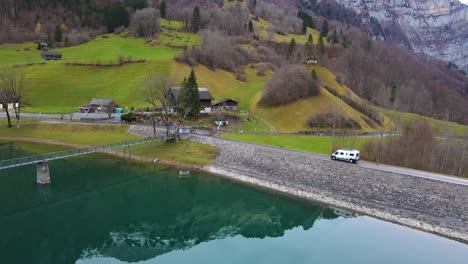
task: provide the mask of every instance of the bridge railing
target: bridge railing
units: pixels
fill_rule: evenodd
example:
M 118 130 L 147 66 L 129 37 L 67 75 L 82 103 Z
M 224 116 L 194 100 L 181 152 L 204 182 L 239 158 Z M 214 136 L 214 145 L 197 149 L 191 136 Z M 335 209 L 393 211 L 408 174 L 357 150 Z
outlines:
M 4 169 L 22 166 L 31 164 L 35 164 L 44 161 L 48 161 L 60 159 L 82 155 L 88 154 L 126 147 L 131 146 L 166 140 L 171 138 L 164 136 L 158 136 L 156 137 L 152 137 L 141 139 L 126 141 L 115 143 L 89 147 L 68 150 L 56 152 L 37 155 L 22 157 L 6 160 L 0 160 L 0 169 Z

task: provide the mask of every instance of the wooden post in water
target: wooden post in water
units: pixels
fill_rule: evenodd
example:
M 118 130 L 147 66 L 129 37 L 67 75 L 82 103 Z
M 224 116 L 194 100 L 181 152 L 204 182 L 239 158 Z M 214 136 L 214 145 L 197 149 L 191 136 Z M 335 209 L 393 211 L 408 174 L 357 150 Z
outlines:
M 48 162 L 46 161 L 42 161 L 37 164 L 37 183 L 40 184 L 50 184 L 51 182 L 49 171 Z

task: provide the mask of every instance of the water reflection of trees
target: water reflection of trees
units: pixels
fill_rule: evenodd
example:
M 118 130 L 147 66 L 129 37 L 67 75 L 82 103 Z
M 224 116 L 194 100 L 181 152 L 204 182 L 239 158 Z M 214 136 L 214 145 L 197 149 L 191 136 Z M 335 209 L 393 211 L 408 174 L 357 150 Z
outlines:
M 132 262 L 148 259 L 178 249 L 186 249 L 207 241 L 240 235 L 249 238 L 282 237 L 285 231 L 300 226 L 307 230 L 313 227 L 316 220 L 324 218 L 331 219 L 337 216 L 325 207 L 307 205 L 260 193 L 217 179 L 203 179 L 196 177 L 175 182 L 173 176 L 168 176 L 163 184 L 147 185 L 147 190 L 139 193 L 139 197 L 128 197 L 126 202 L 132 205 L 136 219 L 129 219 L 128 223 L 134 223 L 111 231 L 104 243 L 96 248 L 100 255 L 111 256 L 118 259 Z M 138 201 L 153 199 L 154 204 L 147 208 Z M 158 210 L 164 213 L 159 215 Z M 155 194 L 158 198 L 154 199 Z
M 307 230 L 311 228 L 318 219 L 337 218 L 327 207 L 307 205 L 262 193 L 214 177 L 196 176 L 185 178 L 177 178 L 177 171 L 156 172 L 141 168 L 129 168 L 123 163 L 114 160 L 88 161 L 73 160 L 55 162 L 53 176 L 54 180 L 47 201 L 38 202 L 40 191 L 25 196 L 28 201 L 22 201 L 20 206 L 33 205 L 16 214 L 3 215 L 0 209 L 0 232 L 2 236 L 0 243 L 0 250 L 7 253 L 3 256 L 7 263 L 71 263 L 79 258 L 99 255 L 112 257 L 131 262 L 149 259 L 174 250 L 192 247 L 202 242 L 239 235 L 249 238 L 282 237 L 285 231 L 300 226 Z M 19 168 L 8 174 L 21 174 L 26 173 Z M 31 249 L 27 255 L 19 251 L 23 248 Z

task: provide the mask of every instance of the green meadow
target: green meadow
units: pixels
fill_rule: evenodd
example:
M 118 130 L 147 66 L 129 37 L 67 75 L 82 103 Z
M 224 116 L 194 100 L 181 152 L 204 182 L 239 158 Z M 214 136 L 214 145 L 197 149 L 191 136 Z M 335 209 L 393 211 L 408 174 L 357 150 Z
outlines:
M 101 36 L 90 42 L 77 46 L 53 50 L 62 52 L 64 58 L 59 61 L 47 61 L 46 63 L 20 68 L 25 74 L 29 90 L 26 111 L 30 112 L 53 113 L 66 113 L 75 112 L 77 107 L 88 102 L 93 98 L 113 98 L 123 107 L 145 107 L 140 88 L 145 76 L 150 72 L 158 72 L 167 75 L 174 58 L 180 50 L 161 45 L 151 45 L 140 39 L 110 34 Z M 40 53 L 34 50 L 35 43 L 7 45 L 0 45 L 0 58 L 5 66 L 40 62 Z M 130 57 L 135 60 L 147 60 L 142 63 L 134 63 L 109 67 L 65 65 L 65 63 L 101 63 L 105 64 L 116 63 L 119 56 Z M 30 47 L 32 51 L 16 51 L 18 48 Z M 30 58 L 33 53 L 35 58 Z
M 45 153 L 59 151 L 72 148 L 69 146 L 56 145 L 62 143 L 69 143 L 84 146 L 93 146 L 114 143 L 141 138 L 127 133 L 129 126 L 125 125 L 88 125 L 66 124 L 57 124 L 37 123 L 35 124 L 25 124 L 19 129 L 0 126 L 0 144 L 11 142 L 15 142 L 21 146 L 23 150 L 35 153 Z M 133 146 L 131 149 L 131 154 L 148 159 L 158 159 L 171 162 L 193 165 L 208 165 L 213 161 L 217 153 L 217 149 L 208 145 L 204 145 L 186 140 L 182 140 L 178 144 L 163 142 L 156 142 L 148 144 Z M 42 143 L 35 143 L 26 141 L 36 140 Z
M 330 136 L 313 136 L 291 135 L 279 135 L 257 134 L 223 134 L 223 138 L 266 145 L 288 149 L 297 150 L 307 152 L 323 154 L 329 155 L 328 154 L 332 153 L 333 143 L 333 138 Z M 343 147 L 361 149 L 364 145 L 364 144 L 370 140 L 376 140 L 372 138 L 358 137 L 336 137 L 336 143 L 339 147 Z

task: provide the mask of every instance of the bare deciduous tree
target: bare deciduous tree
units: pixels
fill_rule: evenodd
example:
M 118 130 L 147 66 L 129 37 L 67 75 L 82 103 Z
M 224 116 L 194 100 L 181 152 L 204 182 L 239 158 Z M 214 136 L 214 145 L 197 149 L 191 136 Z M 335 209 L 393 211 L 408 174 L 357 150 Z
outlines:
M 159 73 L 149 73 L 146 78 L 143 87 L 143 93 L 144 99 L 151 107 L 152 112 L 151 117 L 154 135 L 156 136 L 156 116 L 161 120 L 166 129 L 166 136 L 170 136 L 171 129 L 174 129 L 175 139 L 178 140 L 179 127 L 184 123 L 192 109 L 185 106 L 181 112 L 180 109 L 180 102 L 169 89 L 174 86 L 174 82 L 166 76 Z
M 10 115 L 9 110 L 9 105 L 12 106 L 14 113 L 16 121 L 16 127 L 19 128 L 20 126 L 21 109 L 26 101 L 27 91 L 26 87 L 24 74 L 22 71 L 16 70 L 12 68 L 5 68 L 0 71 L 0 101 L 3 105 L 6 112 L 8 123 L 8 127 L 12 127 Z
M 272 106 L 285 104 L 293 102 L 297 100 L 311 96 L 319 95 L 320 89 L 316 81 L 312 79 L 312 74 L 306 67 L 299 65 L 288 65 L 276 71 L 267 82 L 263 92 L 261 101 L 263 104 Z
M 158 10 L 154 8 L 144 8 L 146 9 L 137 10 L 132 17 L 131 22 L 131 26 L 136 33 L 140 37 L 152 37 L 160 31 L 159 14 Z
M 160 110 L 159 115 L 160 118 L 166 128 L 166 135 L 169 136 L 170 134 L 170 130 L 174 123 L 174 115 L 172 109 L 172 105 L 173 101 L 170 93 L 170 89 L 173 83 L 170 79 L 163 75 L 158 73 L 149 73 L 144 82 L 143 89 L 144 100 L 150 105 L 153 112 L 159 109 Z M 152 123 L 154 136 L 156 136 L 156 113 L 152 113 L 151 116 Z

